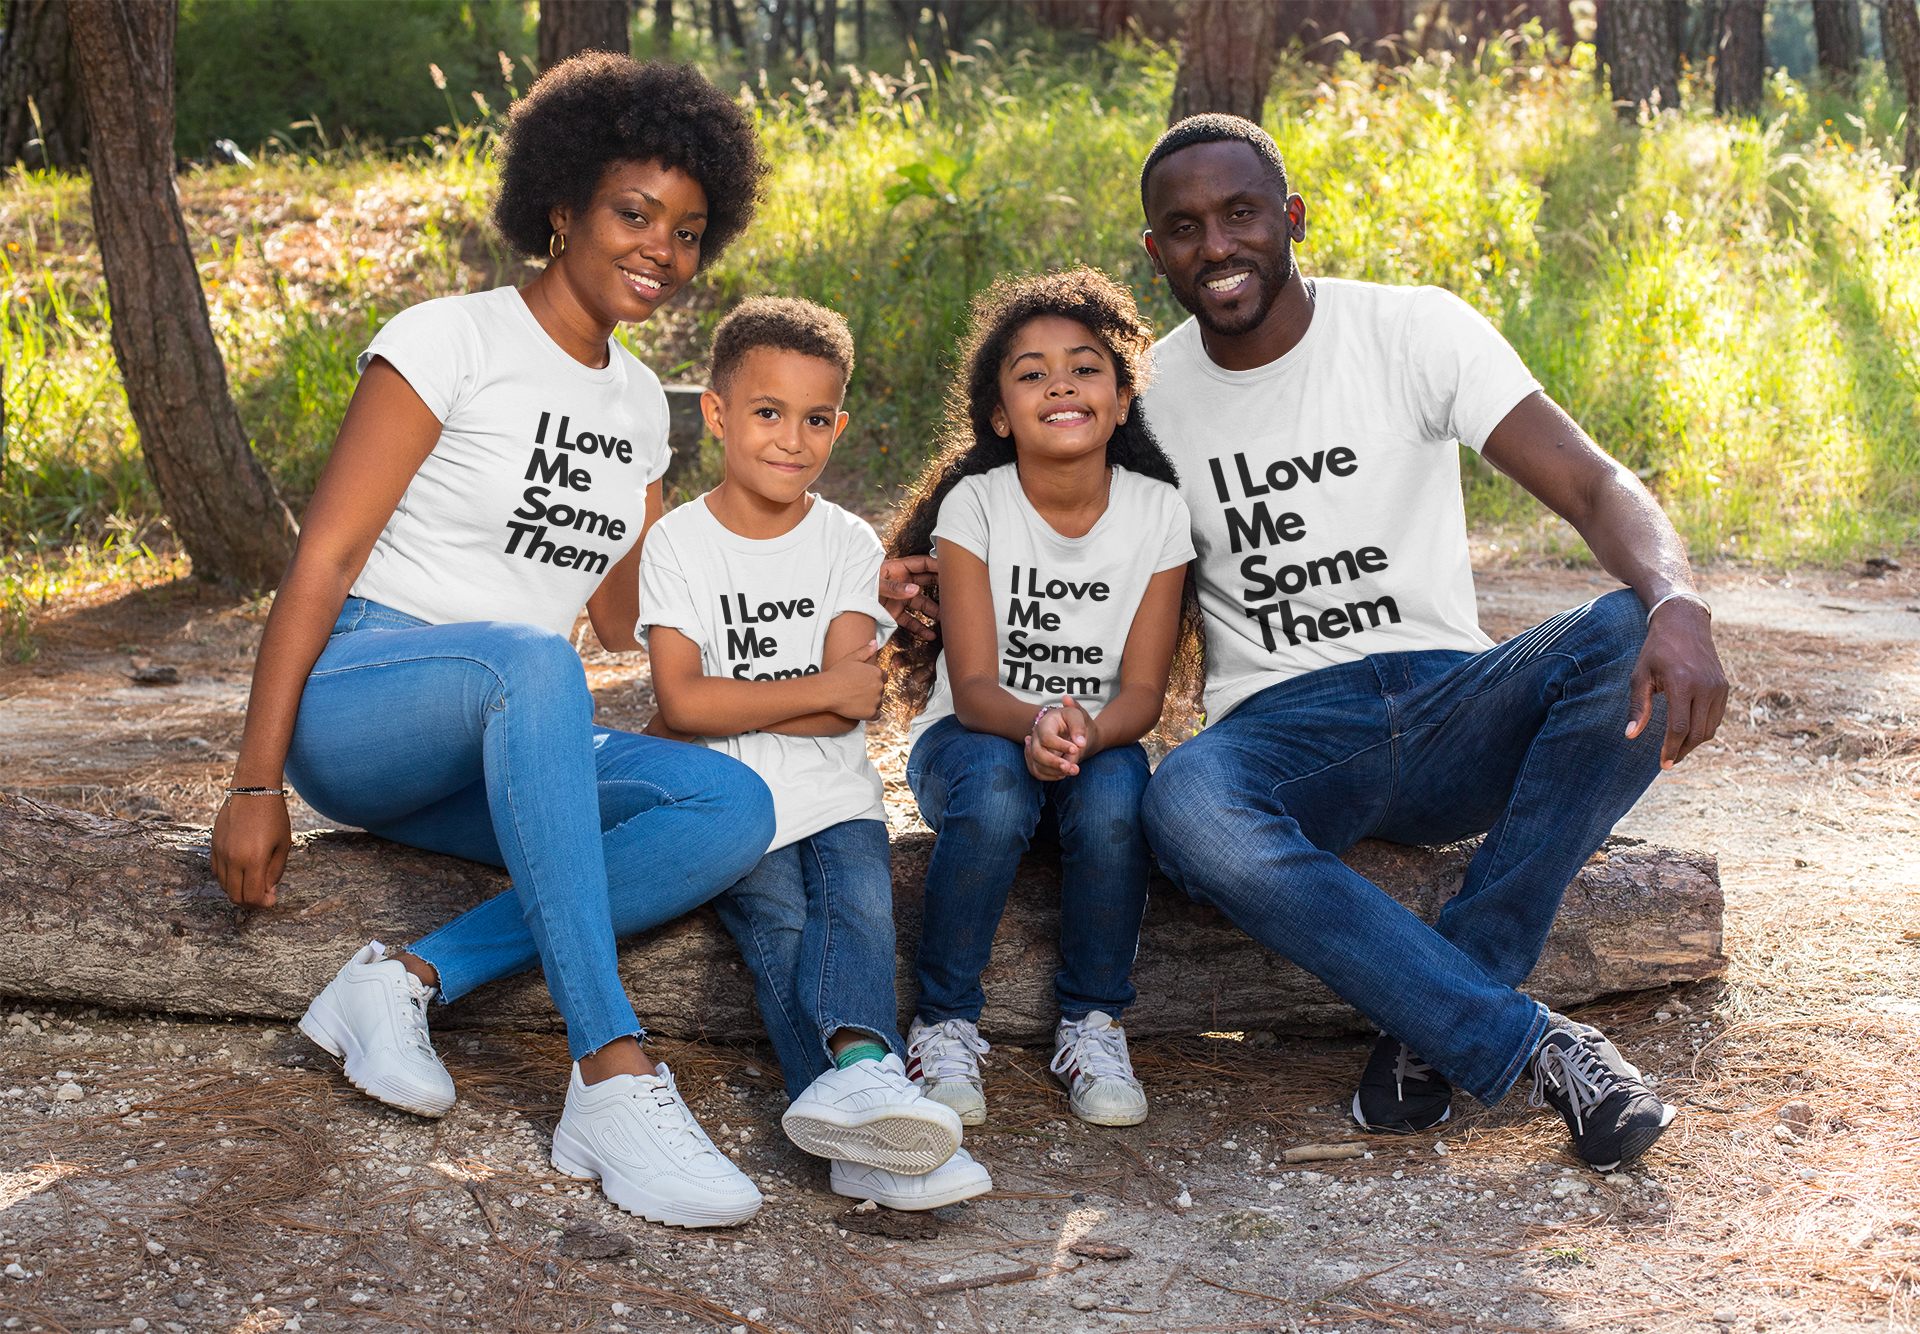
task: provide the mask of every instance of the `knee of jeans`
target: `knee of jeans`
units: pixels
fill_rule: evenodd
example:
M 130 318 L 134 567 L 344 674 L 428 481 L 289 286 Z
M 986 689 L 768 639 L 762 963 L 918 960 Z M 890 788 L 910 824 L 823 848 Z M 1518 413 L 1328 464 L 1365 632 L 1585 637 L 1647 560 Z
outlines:
M 497 626 L 486 656 L 509 696 L 517 691 L 536 691 L 551 699 L 565 691 L 586 702 L 591 712 L 591 700 L 580 655 L 567 637 L 545 628 L 529 624 L 511 623 Z
M 950 783 L 945 803 L 944 820 L 966 819 L 992 835 L 1019 838 L 1029 838 L 1038 822 L 1042 804 L 1037 782 L 1013 761 L 997 759 L 968 772 Z
M 1590 603 L 1588 635 L 1597 647 L 1593 655 L 1597 662 L 1636 658 L 1644 644 L 1648 628 L 1645 610 L 1637 594 L 1632 589 L 1619 589 Z

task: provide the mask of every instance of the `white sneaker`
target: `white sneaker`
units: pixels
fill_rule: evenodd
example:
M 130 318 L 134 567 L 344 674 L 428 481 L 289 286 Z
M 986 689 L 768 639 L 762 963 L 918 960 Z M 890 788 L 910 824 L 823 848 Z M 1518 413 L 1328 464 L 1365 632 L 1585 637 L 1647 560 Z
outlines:
M 562 1117 L 553 1134 L 552 1161 L 556 1170 L 579 1179 L 598 1178 L 608 1199 L 621 1209 L 655 1222 L 682 1227 L 730 1226 L 750 1219 L 763 1204 L 759 1190 L 708 1138 L 681 1097 L 668 1066 L 659 1063 L 653 1076 L 617 1075 L 590 1086 L 584 1084 L 575 1063 Z
M 384 1103 L 428 1117 L 442 1117 L 456 1101 L 455 1086 L 429 1039 L 426 1006 L 435 991 L 410 973 L 399 960 L 387 958 L 382 944 L 375 940 L 355 954 L 311 1004 L 299 1024 L 300 1031 L 332 1055 L 344 1058 L 346 1076 L 353 1085 Z
M 827 1070 L 803 1091 L 783 1115 L 782 1126 L 793 1143 L 810 1154 L 836 1160 L 845 1160 L 910 1176 L 933 1172 L 961 1146 L 962 1120 L 951 1108 L 929 1098 L 907 1078 L 900 1058 L 890 1052 L 882 1061 L 861 1060 L 848 1067 Z
M 904 1211 L 926 1211 L 976 1196 L 993 1189 L 989 1172 L 963 1149 L 958 1149 L 943 1165 L 928 1174 L 908 1176 L 848 1161 L 836 1160 L 831 1165 L 830 1180 L 832 1192 L 859 1200 L 870 1199 L 889 1208 Z
M 1091 1124 L 1109 1126 L 1134 1126 L 1147 1120 L 1148 1104 L 1142 1087 L 1133 1074 L 1123 1029 L 1105 1013 L 1096 1010 L 1077 1022 L 1061 1019 L 1056 1032 L 1056 1054 L 1049 1067 L 1068 1089 L 1072 1114 Z
M 929 1026 L 916 1016 L 909 1029 L 906 1074 L 926 1096 L 958 1113 L 962 1126 L 980 1126 L 987 1119 L 979 1057 L 991 1049 L 972 1022 L 956 1019 Z

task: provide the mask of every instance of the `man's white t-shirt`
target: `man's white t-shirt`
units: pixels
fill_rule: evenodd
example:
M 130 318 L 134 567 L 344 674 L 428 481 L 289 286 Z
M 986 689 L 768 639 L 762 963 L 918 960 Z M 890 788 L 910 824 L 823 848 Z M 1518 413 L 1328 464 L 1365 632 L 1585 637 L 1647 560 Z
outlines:
M 1251 371 L 1224 371 L 1209 358 L 1192 318 L 1156 344 L 1154 379 L 1144 398 L 1147 420 L 1178 468 L 1198 554 L 1197 576 L 1207 630 L 1206 715 L 1215 722 L 1258 691 L 1303 673 L 1376 653 L 1439 649 L 1479 651 L 1492 646 L 1478 624 L 1455 441 L 1477 451 L 1508 412 L 1540 386 L 1514 351 L 1486 319 L 1446 290 L 1320 278 L 1309 331 L 1284 357 Z
M 1174 486 L 1122 468 L 1112 468 L 1107 510 L 1082 538 L 1063 537 L 1035 510 L 1021 486 L 1015 463 L 960 480 L 942 501 L 934 533 L 936 549 L 957 545 L 987 563 L 996 612 L 999 685 L 1037 710 L 1068 695 L 1096 716 L 1118 689 L 1125 642 L 1152 575 L 1185 564 L 1195 557 L 1187 508 Z M 936 659 L 936 680 L 927 705 L 911 725 L 910 740 L 954 710 L 945 652 Z
M 442 424 L 440 439 L 409 484 L 350 592 L 437 624 L 485 621 L 531 622 L 565 635 L 609 569 L 630 551 L 644 524 L 646 488 L 668 468 L 669 407 L 657 377 L 612 339 L 606 368 L 590 369 L 566 353 L 540 327 L 515 288 L 429 300 L 395 315 L 357 360 L 361 373 L 376 355 L 390 362 Z
M 779 539 L 757 540 L 739 536 L 717 521 L 702 498 L 675 508 L 655 524 L 641 557 L 640 624 L 647 629 L 670 626 L 700 646 L 703 675 L 750 680 L 786 679 L 821 672 L 827 630 L 836 616 L 847 611 L 870 616 L 883 643 L 896 624 L 877 599 L 884 548 L 866 521 L 815 495 L 807 515 Z M 864 722 L 839 736 L 807 737 L 761 732 L 702 738 L 703 743 L 745 763 L 766 782 L 773 796 L 777 821 L 771 851 L 851 819 L 885 820 L 882 781 L 867 754 Z

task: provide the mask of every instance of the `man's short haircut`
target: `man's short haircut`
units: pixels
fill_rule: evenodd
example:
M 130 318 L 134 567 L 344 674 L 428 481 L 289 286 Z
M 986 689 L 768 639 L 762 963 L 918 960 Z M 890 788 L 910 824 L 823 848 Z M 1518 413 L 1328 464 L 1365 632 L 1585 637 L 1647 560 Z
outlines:
M 1238 142 L 1247 144 L 1267 167 L 1270 176 L 1283 198 L 1289 192 L 1285 165 L 1275 139 L 1257 124 L 1237 116 L 1221 113 L 1208 113 L 1185 118 L 1163 132 L 1146 158 L 1140 174 L 1141 204 L 1145 214 L 1149 177 L 1155 167 L 1168 156 L 1192 146 L 1220 142 Z
M 815 357 L 834 365 L 840 372 L 843 389 L 851 375 L 854 363 L 854 343 L 845 319 L 836 312 L 802 299 L 763 296 L 746 299 L 721 321 L 713 337 L 708 383 L 715 392 L 725 395 L 745 358 L 753 351 L 767 348 Z

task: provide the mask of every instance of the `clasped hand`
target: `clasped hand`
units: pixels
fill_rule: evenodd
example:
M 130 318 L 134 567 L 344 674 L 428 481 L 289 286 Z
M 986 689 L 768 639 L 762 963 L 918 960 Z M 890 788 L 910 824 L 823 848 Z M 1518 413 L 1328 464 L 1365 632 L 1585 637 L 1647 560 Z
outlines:
M 1039 715 L 1024 742 L 1025 761 L 1030 774 L 1040 781 L 1054 781 L 1079 774 L 1079 762 L 1098 751 L 1096 719 L 1069 696 L 1063 696 L 1062 705 L 1050 706 Z

